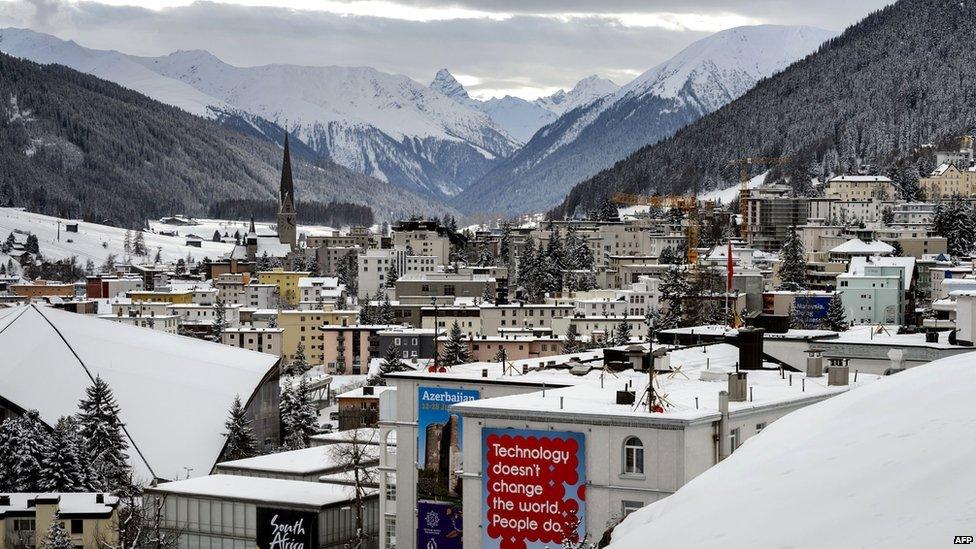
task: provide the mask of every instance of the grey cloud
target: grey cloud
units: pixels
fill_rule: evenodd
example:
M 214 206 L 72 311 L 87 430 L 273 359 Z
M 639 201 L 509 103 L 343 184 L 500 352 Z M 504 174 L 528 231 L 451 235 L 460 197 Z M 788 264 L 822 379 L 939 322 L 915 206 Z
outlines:
M 468 19 L 428 22 L 416 22 L 370 17 L 343 17 L 328 13 L 207 3 L 156 11 L 133 7 L 116 7 L 90 2 L 56 4 L 56 0 L 39 0 L 46 11 L 43 31 L 96 48 L 117 50 L 140 55 L 161 55 L 180 49 L 205 49 L 231 64 L 246 66 L 274 63 L 317 65 L 371 66 L 384 71 L 405 74 L 426 84 L 438 68 L 446 67 L 455 73 L 477 76 L 482 81 L 471 89 L 506 89 L 527 83 L 537 88 L 570 87 L 579 79 L 594 73 L 614 79 L 619 85 L 627 82 L 632 74 L 643 71 L 664 60 L 707 33 L 624 26 L 599 17 L 564 20 L 522 14 L 505 20 Z M 37 16 L 21 5 L 0 3 L 0 16 L 16 17 L 33 27 Z M 594 2 L 567 0 L 573 6 L 593 8 Z M 606 0 L 614 6 L 628 6 L 628 0 Z M 482 0 L 458 0 L 477 8 Z M 425 1 L 432 4 L 439 0 L 395 0 L 403 2 Z M 533 6 L 540 0 L 525 0 L 524 5 Z M 718 0 L 704 0 L 705 5 L 719 4 Z

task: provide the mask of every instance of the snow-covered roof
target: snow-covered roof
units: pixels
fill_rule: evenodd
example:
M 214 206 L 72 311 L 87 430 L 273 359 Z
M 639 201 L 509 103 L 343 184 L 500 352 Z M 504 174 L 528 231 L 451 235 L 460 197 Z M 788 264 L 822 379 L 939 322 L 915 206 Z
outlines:
M 617 391 L 629 387 L 639 395 L 645 394 L 648 377 L 646 373 L 629 370 L 599 379 L 603 371 L 591 371 L 570 386 L 545 391 L 464 402 L 451 407 L 476 417 L 485 410 L 495 414 L 504 411 L 528 417 L 543 414 L 569 415 L 578 418 L 585 416 L 615 416 L 632 420 L 637 417 L 652 420 L 693 422 L 713 419 L 719 412 L 718 394 L 726 388 L 727 373 L 735 372 L 740 350 L 729 343 L 712 346 L 680 349 L 669 352 L 671 368 L 680 367 L 680 372 L 658 373 L 655 377 L 655 390 L 667 398 L 669 405 L 664 412 L 650 413 L 644 407 L 616 402 Z M 748 371 L 747 383 L 750 388 L 750 400 L 745 402 L 730 402 L 730 412 L 735 412 L 827 397 L 875 380 L 876 376 L 860 376 L 857 382 L 846 386 L 828 386 L 826 378 L 808 379 L 801 385 L 802 373 L 790 373 L 790 379 L 781 376 L 777 367 L 768 369 Z
M 317 446 L 296 450 L 275 453 L 237 460 L 221 462 L 216 467 L 216 472 L 225 472 L 229 470 L 244 470 L 299 475 L 306 475 L 344 469 L 348 467 L 333 455 L 333 448 L 344 443 L 328 446 Z M 371 445 L 364 450 L 365 459 L 369 461 L 378 461 L 379 454 L 375 446 Z
M 391 390 L 395 391 L 397 388 L 390 386 L 371 386 L 372 394 L 366 395 L 364 391 L 364 387 L 359 387 L 336 395 L 336 398 L 376 398 L 382 393 Z
M 948 544 L 955 533 L 970 532 L 976 523 L 976 470 L 967 456 L 976 455 L 976 437 L 971 436 L 976 415 L 970 399 L 976 388 L 976 353 L 970 353 L 915 367 L 862 388 L 794 412 L 770 424 L 757 436 L 750 438 L 727 459 L 708 470 L 670 496 L 633 513 L 614 529 L 612 549 L 643 549 L 651 538 L 662 547 L 728 548 L 730 539 L 742 547 L 790 547 L 795 549 L 833 547 L 936 547 Z M 769 520 L 788 515 L 788 520 Z
M 336 288 L 339 284 L 339 279 L 336 277 L 303 277 L 299 278 L 298 285 L 300 287 L 307 287 L 322 286 L 330 288 Z
M 885 176 L 871 175 L 842 175 L 830 179 L 827 183 L 836 182 L 884 182 L 891 183 L 891 179 Z
M 9 512 L 17 512 L 31 510 L 35 508 L 34 500 L 57 501 L 59 515 L 66 518 L 72 515 L 98 515 L 111 513 L 112 509 L 118 505 L 118 497 L 110 494 L 86 493 L 12 493 L 0 492 L 0 495 L 8 496 L 10 500 L 9 505 L 0 505 L 0 520 Z M 103 503 L 96 502 L 98 495 L 102 495 Z
M 869 259 L 863 256 L 852 257 L 849 264 L 849 268 L 847 274 L 851 275 L 860 276 L 864 274 L 866 266 L 891 266 L 902 267 L 904 288 L 910 288 L 914 272 L 916 260 L 914 257 L 873 257 Z
M 230 405 L 237 394 L 247 401 L 268 377 L 276 372 L 278 357 L 238 348 L 128 325 L 50 308 L 31 305 L 0 310 L 0 396 L 23 409 L 37 409 L 42 420 L 52 427 L 61 416 L 76 414 L 78 403 L 95 376 L 101 376 L 113 389 L 130 443 L 129 455 L 137 480 L 170 479 L 185 476 L 187 467 L 198 475 L 210 472 L 224 445 L 224 425 Z
M 828 251 L 831 253 L 858 254 L 868 254 L 891 253 L 895 250 L 891 245 L 879 240 L 873 240 L 870 242 L 865 242 L 858 238 L 853 238 Z
M 179 481 L 163 483 L 147 490 L 152 493 L 213 497 L 226 500 L 281 504 L 321 508 L 338 503 L 349 501 L 353 496 L 348 487 L 332 484 L 313 482 L 233 475 L 224 475 L 216 474 Z

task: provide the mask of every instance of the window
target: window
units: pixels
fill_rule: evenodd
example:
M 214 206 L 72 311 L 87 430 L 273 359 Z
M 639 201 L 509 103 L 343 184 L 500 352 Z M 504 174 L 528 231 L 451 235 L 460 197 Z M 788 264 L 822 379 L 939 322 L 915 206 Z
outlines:
M 386 538 L 384 541 L 384 549 L 396 549 L 396 516 L 385 516 Z
M 83 534 L 83 520 L 79 519 L 72 519 L 70 522 L 70 534 Z
M 731 431 L 730 436 L 730 445 L 731 451 L 736 450 L 741 443 L 741 433 L 740 428 L 736 428 Z
M 638 510 L 644 506 L 643 502 L 623 500 L 621 503 L 621 511 L 622 517 L 625 517 L 634 511 Z
M 766 422 L 764 422 L 756 424 L 756 432 L 758 433 L 762 431 L 766 426 L 767 425 Z
M 643 445 L 640 439 L 632 436 L 627 438 L 624 442 L 624 474 L 635 474 L 640 475 L 644 474 L 644 450 Z

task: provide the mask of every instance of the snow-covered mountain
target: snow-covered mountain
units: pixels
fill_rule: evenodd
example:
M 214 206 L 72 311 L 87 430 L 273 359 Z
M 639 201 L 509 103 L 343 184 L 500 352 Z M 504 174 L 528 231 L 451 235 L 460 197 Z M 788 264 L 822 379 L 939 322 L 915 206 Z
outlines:
M 470 97 L 467 91 L 447 69 L 440 69 L 429 87 L 464 105 L 480 110 L 486 114 L 497 124 L 523 143 L 528 142 L 538 130 L 552 122 L 564 113 L 579 107 L 586 106 L 601 98 L 619 90 L 619 86 L 609 80 L 593 75 L 581 80 L 569 91 L 559 90 L 550 96 L 530 101 L 521 98 L 510 96 L 480 100 Z
M 496 159 L 510 155 L 521 144 L 481 111 L 461 104 L 402 75 L 384 73 L 368 67 L 310 67 L 287 65 L 272 65 L 244 68 L 229 65 L 206 51 L 183 51 L 157 58 L 136 57 L 112 51 L 93 50 L 40 33 L 17 29 L 0 29 L 0 51 L 42 63 L 59 63 L 113 81 L 192 113 L 222 120 L 231 118 L 237 126 L 250 119 L 263 119 L 284 126 L 325 158 L 362 173 L 441 199 L 458 193 L 466 185 L 482 176 Z
M 141 64 L 118 52 L 84 48 L 73 41 L 64 41 L 53 36 L 25 29 L 5 28 L 0 30 L 0 51 L 11 55 L 43 64 L 57 63 L 116 83 L 165 103 L 172 105 L 199 116 L 210 116 L 211 108 L 228 109 L 229 105 L 184 83 L 153 72 Z
M 569 111 L 536 133 L 526 145 L 455 199 L 460 208 L 480 206 L 489 196 L 498 213 L 516 213 L 545 210 L 559 202 L 574 185 L 626 157 L 641 147 L 669 137 L 682 127 L 719 108 L 743 94 L 758 82 L 812 52 L 836 33 L 818 28 L 763 25 L 729 29 L 697 41 L 669 60 L 649 70 L 612 94 L 604 96 L 586 106 Z

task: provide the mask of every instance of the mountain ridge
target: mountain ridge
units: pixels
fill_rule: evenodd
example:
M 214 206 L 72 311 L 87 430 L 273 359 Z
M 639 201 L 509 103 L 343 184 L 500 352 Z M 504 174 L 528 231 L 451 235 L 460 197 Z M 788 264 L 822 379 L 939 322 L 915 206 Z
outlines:
M 640 193 L 686 193 L 695 188 L 705 191 L 737 180 L 728 163 L 744 156 L 784 156 L 792 158 L 791 173 L 820 177 L 856 171 L 865 164 L 885 166 L 914 153 L 923 145 L 939 142 L 976 127 L 976 113 L 971 100 L 976 91 L 976 68 L 965 62 L 969 53 L 954 40 L 965 41 L 976 32 L 976 7 L 965 4 L 950 4 L 933 0 L 902 0 L 871 14 L 800 61 L 762 81 L 744 95 L 661 142 L 644 147 L 577 186 L 550 214 L 557 216 L 579 215 L 617 191 Z
M 714 108 L 787 63 L 815 49 L 832 32 L 810 27 L 760 25 L 726 30 L 697 41 L 666 61 L 650 69 L 622 87 L 614 94 L 568 112 L 535 134 L 530 142 L 456 197 L 452 203 L 462 210 L 471 211 L 471 206 L 490 201 L 497 206 L 497 213 L 508 215 L 549 209 L 559 203 L 575 184 L 612 165 L 640 147 L 668 137 Z

